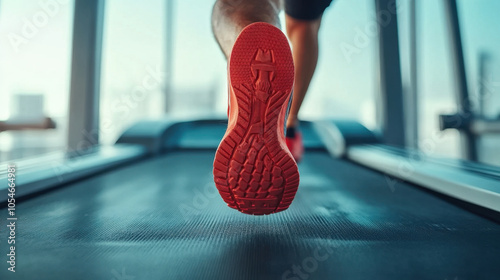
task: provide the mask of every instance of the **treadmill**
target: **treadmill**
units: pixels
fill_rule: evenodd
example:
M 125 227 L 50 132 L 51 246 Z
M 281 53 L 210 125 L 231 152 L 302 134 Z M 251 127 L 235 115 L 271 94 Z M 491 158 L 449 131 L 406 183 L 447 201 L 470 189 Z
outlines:
M 356 122 L 327 120 L 301 123 L 306 151 L 303 161 L 299 163 L 300 185 L 294 201 L 288 210 L 267 216 L 246 215 L 226 206 L 213 184 L 212 166 L 215 150 L 226 129 L 227 121 L 223 119 L 196 119 L 192 120 L 166 119 L 141 121 L 125 131 L 114 146 L 90 148 L 81 153 L 54 154 L 16 162 L 16 273 L 7 270 L 8 239 L 5 223 L 8 214 L 6 199 L 2 199 L 2 226 L 0 232 L 3 264 L 0 273 L 0 279 L 102 279 L 129 280 L 152 279 L 484 279 L 500 279 L 500 168 L 457 160 L 432 158 L 417 152 L 384 145 L 376 134 Z M 7 199 L 6 163 L 0 169 L 0 195 Z

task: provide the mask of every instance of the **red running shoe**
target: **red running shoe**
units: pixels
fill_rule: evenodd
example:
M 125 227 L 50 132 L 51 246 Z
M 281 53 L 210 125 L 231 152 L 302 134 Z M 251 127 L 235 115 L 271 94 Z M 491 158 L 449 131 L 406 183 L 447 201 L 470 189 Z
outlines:
M 284 34 L 277 28 L 269 24 L 260 22 L 251 24 L 244 28 L 236 40 L 228 63 L 229 103 L 228 128 L 216 152 L 213 169 L 215 184 L 220 194 L 229 207 L 236 209 L 243 213 L 257 215 L 276 213 L 287 209 L 293 200 L 299 184 L 299 175 L 297 165 L 286 145 L 284 131 L 285 118 L 294 80 L 294 66 L 289 44 Z
M 287 127 L 286 138 L 286 142 L 287 146 L 294 158 L 296 162 L 300 162 L 302 158 L 304 151 L 304 147 L 302 138 L 302 134 L 299 130 L 294 127 L 289 127 L 288 129 Z

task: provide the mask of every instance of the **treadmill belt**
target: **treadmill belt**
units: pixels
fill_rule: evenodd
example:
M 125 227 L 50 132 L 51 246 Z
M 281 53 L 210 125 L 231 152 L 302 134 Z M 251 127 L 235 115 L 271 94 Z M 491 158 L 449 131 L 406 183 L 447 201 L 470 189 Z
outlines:
M 248 216 L 227 207 L 217 193 L 212 178 L 213 151 L 182 151 L 147 160 L 80 181 L 21 203 L 17 207 L 16 274 L 0 269 L 0 279 L 232 279 L 496 279 L 500 273 L 500 225 L 471 213 L 413 185 L 401 182 L 395 183 L 379 173 L 342 160 L 334 159 L 324 152 L 308 152 L 300 165 L 301 183 L 295 200 L 287 211 L 267 216 Z M 0 233 L 3 242 L 8 237 L 3 229 Z

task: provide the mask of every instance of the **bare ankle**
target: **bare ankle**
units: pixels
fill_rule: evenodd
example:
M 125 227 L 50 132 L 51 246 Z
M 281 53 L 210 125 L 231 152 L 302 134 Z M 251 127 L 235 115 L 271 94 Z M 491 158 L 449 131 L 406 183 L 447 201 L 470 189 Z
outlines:
M 297 117 L 298 116 L 295 116 L 289 115 L 287 121 L 287 125 L 286 123 L 287 128 L 290 127 L 296 127 L 298 125 L 299 121 Z

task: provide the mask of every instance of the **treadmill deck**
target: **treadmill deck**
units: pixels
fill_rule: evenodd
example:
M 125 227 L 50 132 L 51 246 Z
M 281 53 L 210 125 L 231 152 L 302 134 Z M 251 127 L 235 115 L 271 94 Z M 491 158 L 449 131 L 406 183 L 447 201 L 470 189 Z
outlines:
M 226 206 L 215 189 L 212 174 L 213 151 L 181 151 L 146 160 L 89 178 L 23 202 L 17 205 L 16 274 L 0 269 L 1 279 L 268 279 L 493 279 L 500 274 L 500 226 L 450 203 L 418 187 L 401 182 L 392 185 L 390 179 L 376 172 L 345 161 L 334 159 L 324 152 L 309 151 L 300 165 L 301 182 L 295 200 L 287 211 L 267 216 L 252 216 L 243 214 Z M 4 229 L 0 234 L 2 240 L 8 240 Z M 294 266 L 301 267 L 294 275 Z

